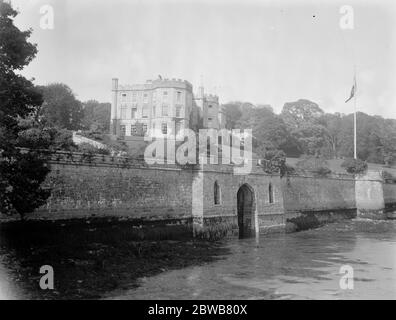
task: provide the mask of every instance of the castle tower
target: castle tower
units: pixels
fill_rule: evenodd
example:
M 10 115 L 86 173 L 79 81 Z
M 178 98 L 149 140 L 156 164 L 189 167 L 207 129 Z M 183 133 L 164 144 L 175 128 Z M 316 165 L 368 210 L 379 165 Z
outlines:
M 118 79 L 113 77 L 112 82 L 112 93 L 111 108 L 110 127 L 110 134 L 116 135 L 118 130 L 117 129 L 118 123 L 117 118 L 118 120 L 117 113 L 117 107 L 118 87 Z
M 145 137 L 158 138 L 174 138 L 183 139 L 184 128 L 189 128 L 190 116 L 192 109 L 193 96 L 192 91 L 192 85 L 187 81 L 179 79 L 172 79 L 160 78 L 153 80 L 148 80 L 144 83 L 128 85 L 118 85 L 118 79 L 113 79 L 112 84 L 111 128 L 111 133 L 124 138 L 126 140 L 141 140 Z

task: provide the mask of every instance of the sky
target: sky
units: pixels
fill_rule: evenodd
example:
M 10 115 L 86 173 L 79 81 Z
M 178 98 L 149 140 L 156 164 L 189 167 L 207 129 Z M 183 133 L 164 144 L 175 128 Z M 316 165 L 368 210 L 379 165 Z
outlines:
M 143 83 L 160 75 L 164 78 L 179 78 L 191 81 L 196 91 L 202 82 L 207 93 L 218 93 L 221 104 L 236 100 L 260 104 L 270 104 L 278 114 L 286 102 L 308 99 L 317 103 L 326 112 L 352 113 L 354 109 L 353 101 L 345 103 L 350 94 L 355 68 L 357 81 L 356 105 L 359 111 L 396 119 L 395 61 L 396 37 L 396 6 L 392 0 L 349 1 L 327 0 L 260 1 L 252 0 L 144 0 L 10 0 L 20 12 L 15 21 L 16 25 L 22 29 L 33 28 L 31 41 L 37 43 L 39 52 L 29 66 L 24 69 L 23 74 L 38 84 L 58 82 L 66 83 L 81 101 L 93 99 L 103 102 L 111 102 L 111 78 L 118 78 L 121 84 Z M 39 26 L 43 15 L 39 9 L 45 5 L 51 5 L 54 13 L 54 29 L 44 29 Z M 352 29 L 342 29 L 339 22 L 346 14 L 339 9 L 345 5 L 351 5 L 354 17 Z

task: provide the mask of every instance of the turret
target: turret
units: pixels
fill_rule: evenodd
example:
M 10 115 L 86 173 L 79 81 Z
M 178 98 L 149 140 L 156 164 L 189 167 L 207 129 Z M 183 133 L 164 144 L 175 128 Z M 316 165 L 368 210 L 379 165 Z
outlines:
M 112 100 L 111 104 L 110 131 L 111 134 L 117 134 L 117 117 L 118 119 L 117 110 L 117 106 L 118 86 L 118 80 L 117 78 L 113 78 L 112 81 Z

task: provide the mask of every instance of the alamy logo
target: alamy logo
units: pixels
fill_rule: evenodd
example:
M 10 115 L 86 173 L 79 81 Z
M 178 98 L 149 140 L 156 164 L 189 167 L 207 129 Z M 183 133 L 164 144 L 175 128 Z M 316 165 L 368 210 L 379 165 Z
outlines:
M 348 5 L 341 6 L 339 11 L 342 15 L 340 19 L 339 24 L 340 28 L 346 30 L 350 29 L 350 30 L 354 29 L 354 11 L 352 6 Z
M 40 279 L 39 285 L 41 289 L 46 290 L 53 290 L 54 288 L 54 271 L 52 266 L 48 265 L 42 265 L 39 271 L 41 273 L 39 274 L 44 274 Z
M 39 13 L 42 15 L 40 19 L 40 28 L 44 30 L 53 30 L 54 28 L 54 10 L 52 6 L 50 5 L 44 5 L 40 7 Z
M 145 136 L 145 141 L 152 141 L 146 148 L 144 154 L 144 158 L 147 164 L 173 164 L 177 163 L 181 165 L 194 164 L 234 164 L 234 174 L 239 175 L 245 175 L 250 173 L 252 168 L 252 129 L 246 129 L 242 132 L 238 129 L 229 130 L 225 129 L 218 130 L 214 129 L 203 129 L 199 130 L 198 139 L 196 132 L 187 128 L 183 130 L 183 135 L 179 137 L 180 145 L 176 148 L 176 139 L 157 138 L 153 140 L 150 136 Z
M 339 282 L 340 288 L 344 290 L 353 290 L 354 288 L 354 272 L 353 268 L 349 265 L 342 265 L 339 271 L 340 274 L 343 274 Z

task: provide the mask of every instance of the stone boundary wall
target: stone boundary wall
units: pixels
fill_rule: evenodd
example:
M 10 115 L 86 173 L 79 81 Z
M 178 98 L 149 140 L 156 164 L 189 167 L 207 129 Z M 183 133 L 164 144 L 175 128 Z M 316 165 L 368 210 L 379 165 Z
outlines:
M 388 208 L 395 208 L 396 206 L 396 183 L 386 183 L 383 185 L 384 195 L 385 207 Z
M 254 191 L 255 205 L 255 228 L 260 231 L 264 230 L 284 228 L 289 221 L 303 215 L 315 215 L 319 221 L 345 216 L 350 217 L 357 211 L 391 209 L 396 207 L 396 184 L 385 183 L 377 173 L 356 177 L 345 174 L 334 174 L 324 177 L 305 174 L 286 176 L 273 175 L 264 173 L 261 167 L 253 165 L 250 175 L 235 175 L 231 165 L 194 165 L 186 166 L 162 164 L 148 165 L 143 158 L 132 158 L 116 156 L 64 152 L 48 153 L 51 169 L 44 186 L 51 188 L 51 195 L 46 204 L 27 216 L 28 219 L 63 219 L 101 217 L 114 217 L 134 220 L 138 222 L 155 221 L 176 222 L 185 221 L 227 230 L 238 228 L 237 193 L 240 187 L 245 184 Z M 216 182 L 220 188 L 220 203 L 214 203 L 214 186 Z M 0 216 L 0 221 L 9 220 L 4 215 Z M 272 200 L 269 194 L 270 186 L 273 193 Z
M 192 190 L 191 189 L 194 172 L 191 167 L 182 167 L 175 165 L 158 165 L 148 166 L 142 158 L 132 158 L 104 155 L 97 155 L 78 153 L 59 152 L 54 154 L 49 154 L 51 170 L 45 182 L 45 186 L 51 189 L 51 195 L 44 206 L 27 215 L 27 219 L 63 219 L 101 217 L 116 217 L 141 221 L 170 220 L 180 220 L 191 219 Z
M 315 212 L 320 211 L 356 209 L 355 190 L 355 180 L 352 175 L 338 174 L 333 174 L 325 177 L 310 175 L 292 175 L 281 179 L 285 213 L 290 216 L 304 212 Z

